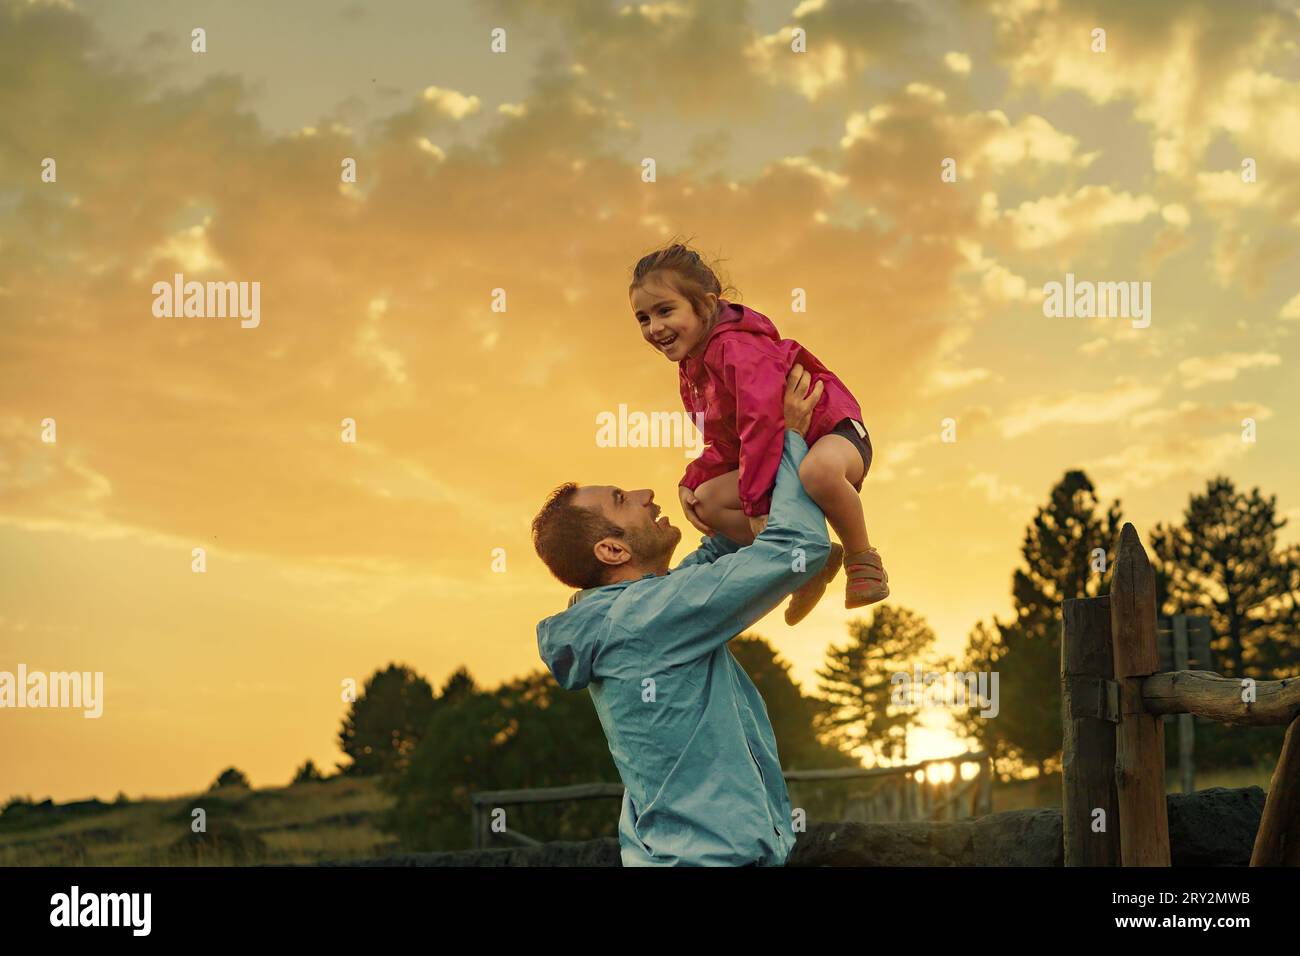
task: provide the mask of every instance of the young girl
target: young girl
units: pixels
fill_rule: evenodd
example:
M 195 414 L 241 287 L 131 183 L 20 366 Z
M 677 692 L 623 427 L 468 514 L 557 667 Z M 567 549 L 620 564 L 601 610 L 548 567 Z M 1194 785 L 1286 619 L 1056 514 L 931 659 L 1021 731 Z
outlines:
M 843 563 L 846 573 L 846 609 L 872 604 L 889 596 L 888 579 L 878 552 L 869 543 L 859 494 L 873 454 L 859 405 L 842 382 L 807 350 L 793 340 L 782 339 L 770 319 L 753 310 L 722 298 L 719 279 L 694 250 L 675 243 L 638 261 L 628 295 L 643 337 L 657 351 L 678 364 L 681 396 L 689 414 L 703 413 L 705 451 L 687 469 L 678 492 L 688 520 L 704 534 L 718 532 L 742 545 L 749 544 L 766 524 L 771 492 L 782 453 L 784 428 L 782 398 L 786 375 L 798 363 L 812 375 L 809 387 L 822 380 L 824 391 L 805 439 L 810 449 L 799 470 L 804 489 L 823 511 L 844 546 L 834 545 L 823 574 L 793 594 L 784 617 L 794 625 L 811 611 Z

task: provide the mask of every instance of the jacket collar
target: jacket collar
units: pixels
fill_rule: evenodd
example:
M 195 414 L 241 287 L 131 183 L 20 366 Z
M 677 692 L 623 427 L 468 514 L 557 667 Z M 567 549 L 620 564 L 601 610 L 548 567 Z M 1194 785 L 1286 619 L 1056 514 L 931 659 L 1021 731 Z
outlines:
M 719 307 L 718 318 L 704 341 L 703 347 L 696 357 L 684 357 L 679 364 L 685 368 L 694 371 L 701 365 L 713 338 L 724 326 L 736 320 L 744 307 L 735 304 L 723 298 L 719 298 L 718 303 Z
M 569 598 L 565 609 L 572 608 L 581 600 L 603 590 L 614 588 L 624 588 L 635 581 L 626 580 L 609 584 L 576 591 Z M 658 576 L 652 572 L 646 572 L 638 581 Z M 666 573 L 672 573 L 671 569 Z

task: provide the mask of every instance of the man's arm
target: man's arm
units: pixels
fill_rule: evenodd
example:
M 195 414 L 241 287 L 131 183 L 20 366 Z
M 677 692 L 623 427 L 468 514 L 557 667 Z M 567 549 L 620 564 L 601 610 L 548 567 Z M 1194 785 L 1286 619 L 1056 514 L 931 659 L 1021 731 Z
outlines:
M 823 514 L 804 491 L 798 476 L 798 467 L 808 449 L 799 433 L 787 430 L 782 458 L 779 466 L 768 525 L 752 544 L 708 563 L 696 563 L 664 576 L 635 583 L 639 595 L 617 622 L 623 628 L 648 640 L 653 658 L 670 666 L 703 657 L 751 626 L 822 569 L 831 548 Z
M 713 536 L 701 537 L 700 547 L 686 557 L 674 568 L 674 572 L 690 566 L 712 563 L 724 555 L 735 553 L 741 546 L 735 542 L 716 532 Z

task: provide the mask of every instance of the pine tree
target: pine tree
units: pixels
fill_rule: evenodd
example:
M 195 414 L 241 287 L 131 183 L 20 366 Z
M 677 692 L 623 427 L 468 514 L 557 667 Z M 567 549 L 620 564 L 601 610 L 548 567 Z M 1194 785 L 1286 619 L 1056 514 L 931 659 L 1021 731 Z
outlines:
M 1104 514 L 1099 514 L 1099 498 L 1084 471 L 1070 471 L 1051 489 L 1047 506 L 1039 508 L 1021 543 L 1024 566 L 1014 572 L 1012 588 L 1015 616 L 1011 621 L 978 626 L 971 635 L 962 669 L 996 671 L 999 676 L 999 710 L 996 719 L 982 719 L 973 711 L 957 719 L 960 726 L 1008 771 L 1035 765 L 1041 774 L 1057 768 L 1061 748 L 1060 681 L 1061 607 L 1063 600 L 1107 594 L 1112 550 L 1123 524 L 1118 500 L 1113 501 Z
M 467 698 L 480 690 L 468 669 L 463 665 L 447 678 L 437 699 L 440 702 L 446 702 L 453 703 Z
M 427 728 L 434 709 L 433 689 L 424 678 L 410 668 L 391 663 L 386 669 L 377 672 L 366 682 L 362 695 L 353 703 L 338 735 L 341 748 L 352 762 L 339 768 L 347 775 L 369 775 L 403 770 Z
M 918 722 L 918 710 L 894 705 L 891 701 L 894 685 L 890 680 L 895 673 L 912 674 L 913 667 L 932 647 L 936 637 L 920 615 L 899 605 L 878 605 L 869 619 L 856 619 L 849 624 L 849 640 L 845 645 L 828 647 L 825 667 L 817 672 L 822 710 L 818 728 L 846 754 L 865 749 L 875 755 L 877 761 L 906 760 L 906 736 L 908 727 Z
M 1151 536 L 1159 609 L 1166 614 L 1186 613 L 1209 618 L 1215 659 L 1212 668 L 1226 676 L 1277 679 L 1300 673 L 1300 616 L 1297 612 L 1297 596 L 1300 592 L 1300 547 L 1278 548 L 1277 533 L 1287 522 L 1276 517 L 1275 497 L 1264 499 L 1256 488 L 1248 495 L 1237 491 L 1228 477 L 1218 476 L 1208 482 L 1204 493 L 1190 497 L 1181 525 L 1156 525 Z M 1283 727 L 1245 727 L 1209 722 L 1196 725 L 1197 763 L 1212 766 L 1243 766 L 1274 761 L 1283 737 Z
M 1288 523 L 1276 516 L 1276 495 L 1264 500 L 1256 487 L 1249 495 L 1236 491 L 1231 480 L 1221 475 L 1209 481 L 1205 492 L 1190 499 L 1182 525 L 1155 525 L 1151 538 L 1157 581 L 1157 600 L 1163 614 L 1198 614 L 1210 618 L 1218 670 L 1227 676 L 1278 679 L 1300 674 L 1300 545 L 1279 550 L 1276 532 Z
M 857 763 L 834 747 L 820 741 L 816 732 L 816 719 L 820 704 L 815 698 L 806 696 L 791 675 L 791 665 L 780 656 L 765 638 L 751 634 L 743 634 L 728 642 L 728 650 L 747 673 L 762 697 L 777 744 L 782 766 L 785 770 L 830 768 L 852 766 Z
M 973 706 L 964 712 L 954 712 L 953 719 L 959 734 L 977 740 L 977 746 L 992 756 L 997 768 L 1007 771 L 1018 768 L 1025 761 L 1012 742 L 995 734 L 993 723 L 979 715 L 980 707 Z M 978 621 L 970 633 L 964 656 L 954 669 L 966 673 L 999 673 L 999 709 L 1001 700 L 1001 670 L 998 662 L 1007 652 L 996 622 Z
M 310 758 L 308 758 L 303 765 L 298 768 L 292 780 L 291 785 L 295 784 L 313 782 L 319 782 L 325 779 L 323 775 Z

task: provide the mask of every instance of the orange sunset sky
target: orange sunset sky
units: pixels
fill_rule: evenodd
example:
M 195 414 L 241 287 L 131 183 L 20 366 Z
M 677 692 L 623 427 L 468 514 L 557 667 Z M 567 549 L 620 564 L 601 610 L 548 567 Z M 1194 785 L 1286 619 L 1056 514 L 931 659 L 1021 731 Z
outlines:
M 1023 530 L 1067 468 L 1082 468 L 1144 535 L 1219 473 L 1278 497 L 1279 512 L 1300 519 L 1296 409 L 1300 407 L 1300 19 L 1293 4 L 1254 0 L 971 0 L 964 2 L 502 0 L 491 2 L 0 0 L 0 670 L 103 671 L 106 700 L 99 720 L 60 710 L 0 710 L 0 796 L 104 797 L 197 791 L 234 763 L 258 786 L 286 783 L 303 759 L 334 765 L 342 683 L 399 660 L 439 684 L 461 663 L 488 686 L 540 666 L 533 627 L 568 597 L 531 552 L 528 524 L 548 489 L 567 479 L 654 489 L 677 525 L 681 449 L 597 447 L 596 417 L 607 410 L 678 410 L 676 369 L 642 343 L 625 293 L 635 259 L 674 235 L 693 236 L 750 304 L 818 354 L 858 395 L 877 455 L 863 495 L 872 540 L 885 555 L 895 602 L 923 614 L 953 655 L 978 619 L 1006 613 Z M 188 279 L 260 282 L 260 325 L 242 329 L 237 318 L 155 318 L 151 286 L 180 272 Z M 1151 282 L 1151 320 L 1045 317 L 1042 287 L 1070 273 L 1084 281 Z M 806 685 L 848 620 L 840 584 L 797 630 L 773 614 L 758 627 Z M 959 752 L 940 716 L 910 756 Z M 191 572 L 192 548 L 207 548 L 207 573 Z M 339 181 L 346 157 L 357 160 L 357 183 Z M 357 442 L 340 441 L 342 419 L 356 419 Z M 807 52 L 791 51 L 792 27 L 806 30 Z M 206 53 L 190 51 L 194 28 L 206 30 Z M 505 29 L 506 52 L 491 52 L 492 29 Z M 1242 419 L 1258 422 L 1256 442 L 1242 441 Z M 943 159 L 956 160 L 957 181 L 941 181 Z M 793 289 L 806 290 L 807 311 L 791 311 Z M 41 181 L 45 158 L 57 161 L 57 181 Z

